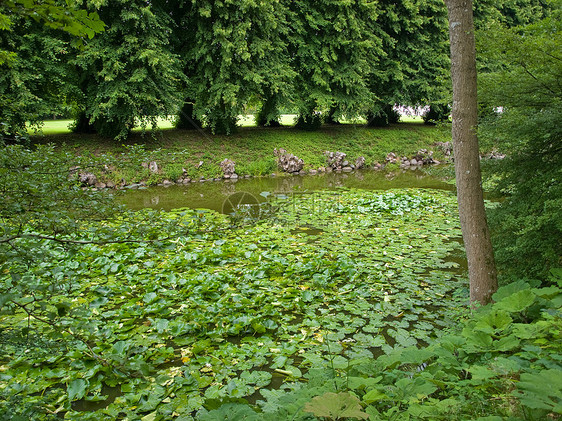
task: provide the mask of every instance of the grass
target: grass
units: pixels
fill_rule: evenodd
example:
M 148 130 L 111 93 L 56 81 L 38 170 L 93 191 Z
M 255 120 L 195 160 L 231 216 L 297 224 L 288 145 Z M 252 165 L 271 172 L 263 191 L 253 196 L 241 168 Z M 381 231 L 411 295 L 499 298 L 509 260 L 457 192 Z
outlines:
M 74 122 L 74 120 L 66 119 L 61 120 L 46 120 L 43 125 L 39 134 L 48 135 L 71 133 L 70 127 Z M 254 115 L 250 114 L 240 116 L 239 125 L 242 127 L 255 127 L 256 125 Z M 281 116 L 280 121 L 283 126 L 290 126 L 294 125 L 296 114 L 285 114 Z M 158 128 L 162 130 L 171 129 L 173 128 L 173 119 L 168 119 L 158 118 Z M 423 121 L 421 117 L 417 116 L 401 116 L 401 122 L 406 123 L 420 123 Z M 366 120 L 360 119 L 354 123 L 361 124 L 365 124 Z M 34 130 L 31 127 L 28 131 L 31 135 L 36 134 Z M 137 128 L 133 131 L 140 132 L 141 128 Z M 350 121 L 343 121 L 348 124 L 353 122 Z
M 385 128 L 369 128 L 360 122 L 321 126 L 319 130 L 310 132 L 298 130 L 287 124 L 293 124 L 294 115 L 284 115 L 282 120 L 283 126 L 278 128 L 255 127 L 253 116 L 244 116 L 236 133 L 229 136 L 214 135 L 205 130 L 173 130 L 171 121 L 161 120 L 160 130 L 146 132 L 134 131 L 126 141 L 119 142 L 92 134 L 76 134 L 67 130 L 69 120 L 46 121 L 42 135 L 31 136 L 34 143 L 53 143 L 58 150 L 79 155 L 94 155 L 101 159 L 113 156 L 120 168 L 112 173 L 99 174 L 100 179 L 117 182 L 149 181 L 154 184 L 168 178 L 175 181 L 185 168 L 191 178 L 221 177 L 222 172 L 218 164 L 224 159 L 232 159 L 236 164 L 236 172 L 241 175 L 263 175 L 277 171 L 273 149 L 282 147 L 305 161 L 305 170 L 316 169 L 325 165 L 324 150 L 345 152 L 351 163 L 360 156 L 366 157 L 366 165 L 370 166 L 377 162 L 383 162 L 388 152 L 411 156 L 423 148 L 435 150 L 437 157 L 439 152 L 433 145 L 437 142 L 450 141 L 450 132 L 446 128 L 426 126 L 417 118 Z M 142 173 L 141 163 L 149 160 L 157 161 L 161 170 L 159 174 Z M 131 148 L 136 148 L 136 156 L 130 156 Z M 141 145 L 141 153 L 135 145 Z

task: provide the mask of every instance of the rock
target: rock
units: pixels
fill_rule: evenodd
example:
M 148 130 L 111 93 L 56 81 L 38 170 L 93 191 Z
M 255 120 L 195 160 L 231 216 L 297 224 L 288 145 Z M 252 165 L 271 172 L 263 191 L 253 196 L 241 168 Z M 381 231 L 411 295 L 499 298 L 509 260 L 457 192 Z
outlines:
M 251 176 L 250 174 L 246 174 L 245 176 L 244 174 L 244 178 L 248 179 L 252 177 Z
M 410 165 L 414 166 L 418 165 L 418 161 L 414 158 L 413 157 L 410 161 Z
M 79 173 L 79 180 L 82 185 L 89 186 L 94 186 L 97 182 L 97 178 L 94 174 L 90 172 L 85 172 L 87 173 Z
M 304 161 L 294 155 L 289 153 L 285 149 L 281 148 L 279 150 L 274 148 L 274 153 L 277 158 L 277 162 L 278 166 L 282 171 L 290 173 L 298 172 L 302 170 L 304 166 Z
M 108 181 L 106 184 L 106 187 L 109 188 L 114 188 L 116 187 L 114 183 L 112 181 Z
M 159 168 L 157 163 L 154 161 L 150 161 L 148 165 L 148 168 L 151 173 L 157 173 L 159 172 Z
M 355 167 L 356 169 L 360 169 L 364 167 L 366 161 L 364 157 L 362 156 L 361 156 L 357 158 L 355 162 Z
M 164 180 L 163 180 L 162 184 L 166 187 L 170 186 L 174 184 L 172 181 L 166 179 Z
M 191 179 L 189 178 L 184 178 L 182 182 L 184 184 L 189 184 L 191 181 Z
M 224 159 L 219 165 L 221 168 L 224 174 L 225 178 L 230 178 L 235 172 L 235 162 L 229 159 Z
M 346 166 L 342 168 L 342 171 L 345 172 L 349 172 L 353 171 L 353 168 L 349 166 Z
M 327 167 L 333 170 L 340 170 L 344 167 L 349 165 L 349 162 L 345 159 L 347 155 L 345 153 L 338 151 L 337 152 L 325 151 L 324 154 L 326 157 Z
M 319 167 L 318 170 L 318 172 L 325 172 L 326 170 L 326 168 L 324 167 Z
M 233 174 L 232 174 L 230 178 L 233 179 L 238 179 L 239 176 L 235 173 Z
M 103 189 L 106 188 L 106 184 L 102 182 L 99 182 L 95 183 L 95 188 L 99 189 Z
M 306 175 L 307 173 L 307 171 L 303 170 L 302 170 L 297 173 L 300 175 Z
M 391 152 L 389 153 L 388 153 L 385 159 L 386 162 L 391 163 L 395 163 L 399 161 L 399 159 L 395 153 Z
M 311 169 L 309 172 L 310 175 L 315 175 L 317 174 L 317 170 Z

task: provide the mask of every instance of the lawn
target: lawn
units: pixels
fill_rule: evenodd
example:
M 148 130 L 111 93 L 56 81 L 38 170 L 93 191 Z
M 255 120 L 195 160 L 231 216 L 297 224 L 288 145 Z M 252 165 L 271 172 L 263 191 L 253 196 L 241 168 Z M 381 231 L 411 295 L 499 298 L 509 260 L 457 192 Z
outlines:
M 304 160 L 304 170 L 317 169 L 326 165 L 325 151 L 340 151 L 346 153 L 349 161 L 353 162 L 360 156 L 365 157 L 367 168 L 378 162 L 384 163 L 386 155 L 391 152 L 401 155 L 414 156 L 419 149 L 434 149 L 436 158 L 441 159 L 440 150 L 435 144 L 450 141 L 450 128 L 427 126 L 417 120 L 398 124 L 383 128 L 370 128 L 360 123 L 333 125 L 325 125 L 316 131 L 300 131 L 289 125 L 276 128 L 263 128 L 250 125 L 252 118 L 247 116 L 236 132 L 229 136 L 212 134 L 205 130 L 180 130 L 169 128 L 170 122 L 162 121 L 162 130 L 144 133 L 135 130 L 126 141 L 116 141 L 93 134 L 78 134 L 60 131 L 66 126 L 66 121 L 47 122 L 43 134 L 31 137 L 34 143 L 53 143 L 59 151 L 79 156 L 94 156 L 98 160 L 93 171 L 100 181 L 129 184 L 143 181 L 152 184 L 187 176 L 193 179 L 222 177 L 222 171 L 219 165 L 223 159 L 232 159 L 236 165 L 236 172 L 240 175 L 260 176 L 278 172 L 273 150 L 283 148 Z M 153 174 L 140 165 L 150 161 L 156 161 L 160 170 Z M 284 119 L 290 122 L 294 116 L 285 115 Z M 107 170 L 100 171 L 101 166 Z

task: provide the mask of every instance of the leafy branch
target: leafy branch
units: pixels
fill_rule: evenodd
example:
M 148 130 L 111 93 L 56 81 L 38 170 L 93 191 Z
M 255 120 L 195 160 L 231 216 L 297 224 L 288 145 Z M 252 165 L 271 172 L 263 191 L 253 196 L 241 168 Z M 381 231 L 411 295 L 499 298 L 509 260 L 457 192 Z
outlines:
M 97 360 L 105 366 L 109 366 L 110 364 L 108 361 L 97 354 L 88 343 L 88 342 L 77 334 L 71 331 L 70 328 L 62 328 L 56 323 L 38 315 L 32 311 L 27 308 L 27 305 L 20 303 L 13 299 L 9 301 L 22 310 L 27 314 L 28 318 L 32 318 L 41 322 L 51 327 L 55 331 L 68 334 L 85 345 L 90 352 L 88 355 L 93 358 Z

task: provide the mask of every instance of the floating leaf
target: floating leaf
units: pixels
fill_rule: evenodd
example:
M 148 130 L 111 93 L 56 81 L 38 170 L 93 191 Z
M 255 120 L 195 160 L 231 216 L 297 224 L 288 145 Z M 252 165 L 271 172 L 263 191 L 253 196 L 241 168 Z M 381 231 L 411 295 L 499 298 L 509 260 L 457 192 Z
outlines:
M 75 379 L 68 384 L 67 389 L 68 399 L 71 401 L 81 399 L 85 396 L 88 385 L 87 381 L 83 379 Z
M 304 408 L 304 411 L 312 413 L 318 417 L 326 417 L 334 419 L 345 418 L 351 418 L 368 419 L 369 415 L 362 411 L 362 407 L 359 399 L 346 392 L 336 393 L 328 392 L 323 395 L 313 398 L 312 401 L 307 403 Z

